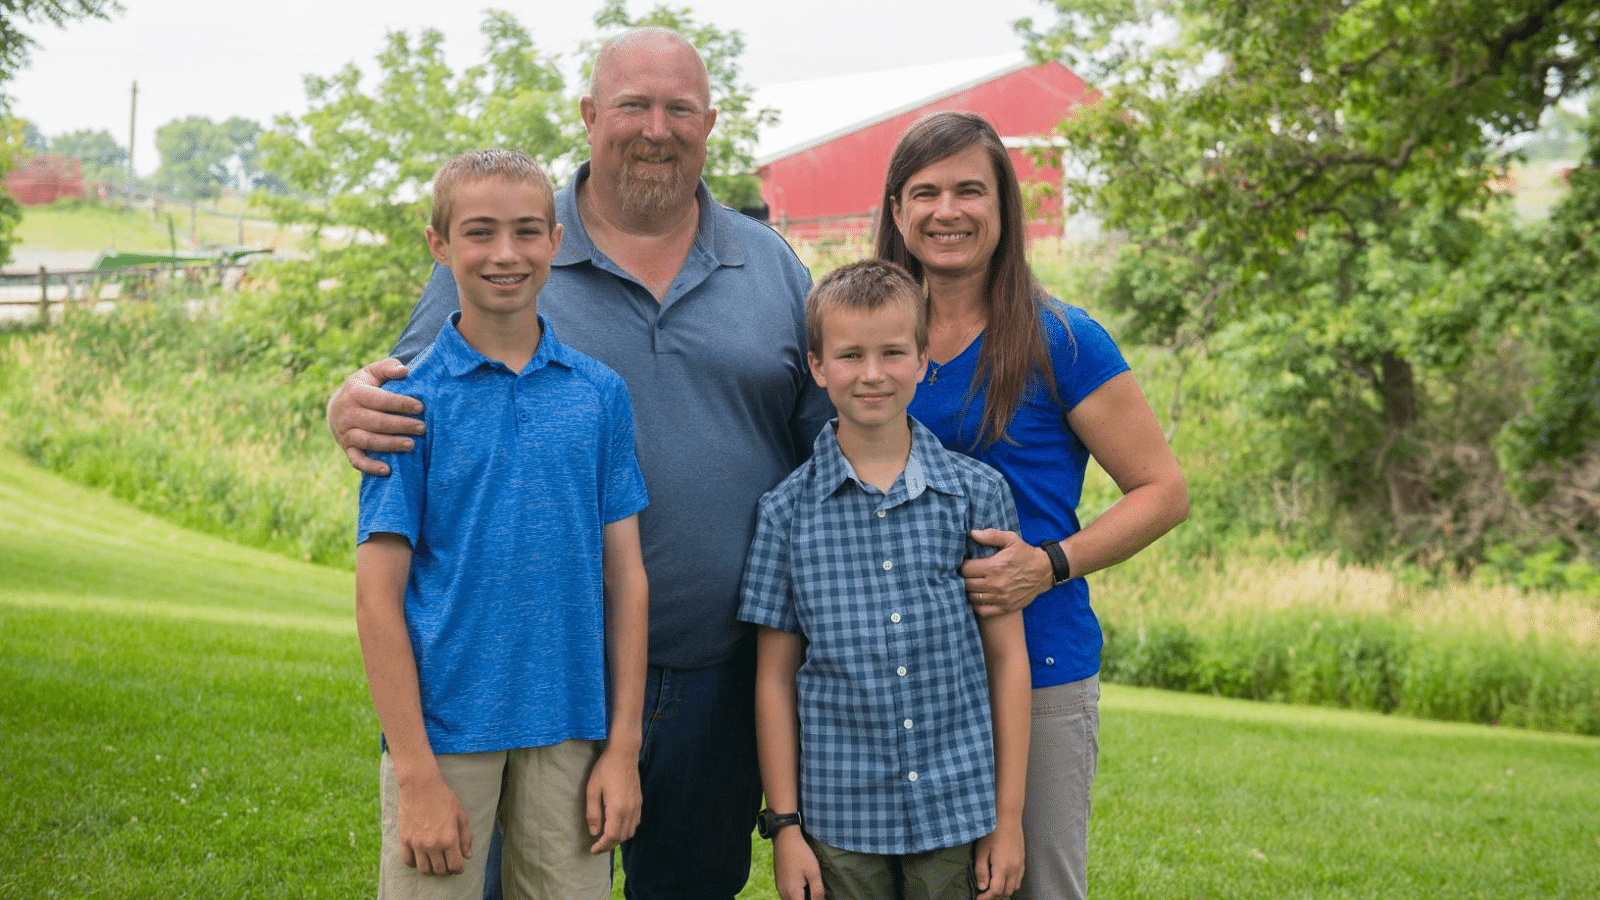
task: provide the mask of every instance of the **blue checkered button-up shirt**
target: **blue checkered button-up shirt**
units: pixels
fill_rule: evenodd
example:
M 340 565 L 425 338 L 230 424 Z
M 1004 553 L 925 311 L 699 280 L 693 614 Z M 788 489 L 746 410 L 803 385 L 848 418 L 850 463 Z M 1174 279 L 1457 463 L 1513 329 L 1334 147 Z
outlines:
M 964 844 L 995 828 L 995 782 L 990 704 L 980 635 L 957 568 L 966 557 L 992 552 L 969 540 L 968 530 L 989 527 L 1017 530 L 1017 517 L 1009 489 L 1000 474 L 984 464 L 946 449 L 922 424 L 910 420 L 914 437 L 906 468 L 887 494 L 859 480 L 839 449 L 833 425 L 823 428 L 810 460 L 762 498 L 743 580 L 740 619 L 805 636 L 808 648 L 796 678 L 801 732 L 800 777 L 801 809 L 808 834 L 828 845 L 864 853 L 907 854 Z

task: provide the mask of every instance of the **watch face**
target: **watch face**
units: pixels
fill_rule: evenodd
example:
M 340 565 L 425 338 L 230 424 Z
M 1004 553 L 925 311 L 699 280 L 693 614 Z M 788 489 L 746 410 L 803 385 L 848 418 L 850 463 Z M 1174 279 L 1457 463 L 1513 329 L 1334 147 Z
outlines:
M 773 838 L 778 830 L 789 825 L 798 825 L 801 820 L 799 813 L 785 814 L 781 815 L 768 810 L 764 810 L 759 813 L 757 823 L 757 831 L 760 837 L 767 839 Z

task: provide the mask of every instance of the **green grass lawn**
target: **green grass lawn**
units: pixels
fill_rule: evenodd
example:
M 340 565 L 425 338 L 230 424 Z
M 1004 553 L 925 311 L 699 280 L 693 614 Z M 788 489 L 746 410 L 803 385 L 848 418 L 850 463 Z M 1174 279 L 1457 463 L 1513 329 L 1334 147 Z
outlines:
M 164 252 L 175 242 L 180 253 L 208 246 L 230 246 L 239 245 L 287 250 L 298 248 L 303 238 L 271 224 L 268 212 L 248 208 L 240 201 L 232 201 L 226 211 L 209 202 L 196 206 L 168 203 L 155 212 L 149 209 L 126 209 L 112 202 L 64 203 L 23 207 L 23 217 L 17 232 L 18 246 L 40 250 L 69 251 L 99 251 L 114 250 Z
M 283 898 L 372 896 L 376 870 L 376 724 L 365 691 L 352 621 L 350 573 L 296 563 L 172 527 L 0 453 L 0 840 L 14 855 L 0 870 L 0 898 Z M 1600 895 L 1600 740 L 1289 706 L 1257 704 L 1107 686 L 1090 873 L 1098 898 L 1586 898 Z M 760 855 L 747 897 L 773 897 L 767 861 Z

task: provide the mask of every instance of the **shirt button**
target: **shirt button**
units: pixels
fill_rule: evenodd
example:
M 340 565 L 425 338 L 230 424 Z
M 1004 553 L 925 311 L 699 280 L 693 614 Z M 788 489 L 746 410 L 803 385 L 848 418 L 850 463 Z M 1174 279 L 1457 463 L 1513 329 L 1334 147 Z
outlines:
M 886 510 L 879 509 L 875 511 L 878 518 L 884 518 L 886 515 Z
M 882 569 L 885 571 L 889 571 L 893 569 L 893 564 L 890 560 L 885 560 L 882 564 Z
M 1046 657 L 1045 662 L 1048 665 L 1054 665 L 1055 663 L 1053 657 Z
M 910 730 L 913 726 L 913 719 L 908 718 L 903 721 L 904 728 Z
M 896 674 L 901 677 L 906 676 L 907 670 L 905 666 L 901 666 L 896 668 Z
M 919 776 L 916 771 L 910 771 L 907 776 L 909 781 L 913 782 L 917 781 Z
M 901 620 L 901 615 L 897 612 L 892 612 L 889 618 L 892 623 L 899 623 Z

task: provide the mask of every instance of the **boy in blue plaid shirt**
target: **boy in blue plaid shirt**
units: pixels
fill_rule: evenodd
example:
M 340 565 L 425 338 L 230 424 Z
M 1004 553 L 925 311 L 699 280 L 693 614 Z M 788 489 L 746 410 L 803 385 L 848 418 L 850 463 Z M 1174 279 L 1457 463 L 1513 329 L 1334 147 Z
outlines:
M 1022 815 L 1030 715 L 1030 683 L 1021 612 L 978 620 L 969 605 L 958 566 L 984 548 L 969 539 L 973 528 L 1018 529 L 1013 499 L 1003 477 L 984 464 L 948 450 L 905 410 L 928 364 L 924 300 L 910 276 L 893 263 L 870 261 L 845 266 L 819 280 L 807 301 L 809 365 L 839 413 L 817 438 L 812 458 L 762 498 L 743 582 L 740 619 L 759 625 L 756 706 L 760 765 L 767 806 L 759 825 L 773 841 L 774 879 L 783 900 L 998 898 L 1014 892 L 1023 873 Z

